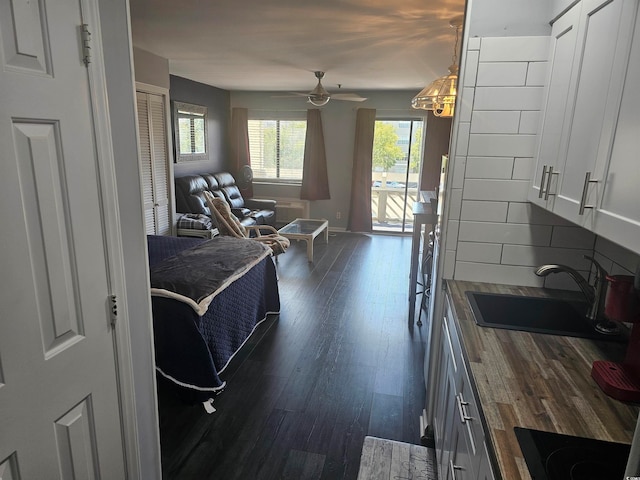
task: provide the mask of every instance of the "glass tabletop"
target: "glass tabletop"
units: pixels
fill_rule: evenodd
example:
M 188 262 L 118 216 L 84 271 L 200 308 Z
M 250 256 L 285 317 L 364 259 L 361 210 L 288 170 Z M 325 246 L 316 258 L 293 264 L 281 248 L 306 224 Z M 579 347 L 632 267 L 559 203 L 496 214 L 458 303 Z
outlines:
M 286 234 L 312 234 L 322 227 L 326 224 L 326 220 L 304 219 L 296 219 L 290 223 L 280 229 L 279 228 L 279 233 Z

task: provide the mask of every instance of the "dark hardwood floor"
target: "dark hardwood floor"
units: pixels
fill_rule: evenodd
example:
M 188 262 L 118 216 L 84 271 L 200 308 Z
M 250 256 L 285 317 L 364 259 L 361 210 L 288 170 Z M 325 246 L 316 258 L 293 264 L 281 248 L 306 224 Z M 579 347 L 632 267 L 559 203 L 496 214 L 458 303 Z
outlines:
M 278 261 L 281 315 L 263 323 L 221 376 L 229 385 L 214 401 L 216 412 L 208 416 L 201 405 L 184 405 L 164 383 L 159 384 L 160 428 L 164 479 L 356 479 L 364 437 L 368 435 L 417 444 L 420 440 L 419 421 L 425 398 L 423 374 L 424 334 L 426 327 L 409 327 L 407 323 L 410 237 L 337 233 L 330 236 L 328 246 L 316 239 L 314 264 L 307 263 L 305 242 L 295 242 Z

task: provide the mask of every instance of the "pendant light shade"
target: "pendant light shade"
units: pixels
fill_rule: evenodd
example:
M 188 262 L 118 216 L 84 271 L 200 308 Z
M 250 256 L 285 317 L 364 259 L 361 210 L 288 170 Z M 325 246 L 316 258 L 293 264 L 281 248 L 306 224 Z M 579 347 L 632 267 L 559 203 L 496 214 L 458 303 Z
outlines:
M 454 47 L 453 62 L 449 69 L 449 74 L 445 76 L 438 78 L 432 82 L 422 90 L 412 99 L 411 106 L 415 109 L 431 110 L 435 116 L 444 117 L 452 117 L 454 113 L 457 92 L 458 74 L 457 56 L 459 27 L 462 25 L 462 17 L 456 17 L 450 21 L 450 26 L 456 28 L 456 39 Z

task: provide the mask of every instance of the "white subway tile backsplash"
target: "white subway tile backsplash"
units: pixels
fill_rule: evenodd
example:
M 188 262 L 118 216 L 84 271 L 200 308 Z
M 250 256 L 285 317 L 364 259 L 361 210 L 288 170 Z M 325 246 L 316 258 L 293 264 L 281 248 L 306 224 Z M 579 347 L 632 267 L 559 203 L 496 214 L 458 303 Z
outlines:
M 529 185 L 529 181 L 519 180 L 504 180 L 482 179 L 465 179 L 463 194 L 463 200 L 482 200 L 505 201 L 523 202 L 527 200 L 527 196 Z
M 476 111 L 470 116 L 471 124 L 470 133 L 511 134 L 518 133 L 518 125 L 520 121 L 520 112 L 514 111 Z
M 451 197 L 450 196 L 449 209 L 450 209 L 448 217 L 451 220 L 456 220 L 460 218 L 461 207 L 462 203 L 462 189 L 452 189 L 450 193 Z
M 481 38 L 479 37 L 472 37 L 468 39 L 468 44 L 467 46 L 468 50 L 480 50 L 481 46 Z
M 524 86 L 526 81 L 528 64 L 527 62 L 491 62 L 489 63 L 483 62 L 478 64 L 478 69 L 476 85 L 479 86 Z
M 538 133 L 540 118 L 540 111 L 522 111 L 518 131 L 518 133 L 525 134 L 534 134 L 534 135 Z
M 481 243 L 467 242 L 458 242 L 457 258 L 459 261 L 463 261 L 500 264 L 502 248 L 502 244 Z
M 459 115 L 460 122 L 470 122 L 472 117 L 474 95 L 475 89 L 471 87 L 464 87 L 462 91 L 461 97 L 459 101 L 459 110 L 455 113 Z
M 481 43 L 480 62 L 501 62 L 524 61 L 546 61 L 548 58 L 549 42 L 550 40 L 548 36 L 523 36 L 521 37 L 483 37 Z
M 456 250 L 446 250 L 445 253 L 443 269 L 442 274 L 443 279 L 453 279 L 454 275 L 456 255 Z
M 456 134 L 456 155 L 467 155 L 467 152 L 469 143 L 469 139 L 470 123 L 460 122 L 458 125 L 458 130 Z
M 537 287 L 541 287 L 543 284 L 543 280 L 535 275 L 531 267 L 527 267 L 493 264 L 488 264 L 468 262 L 456 261 L 455 274 L 454 276 L 455 280 L 506 284 Z
M 467 165 L 465 173 L 465 178 L 490 179 L 509 179 L 512 177 L 513 165 L 514 161 L 513 157 L 473 157 L 469 156 L 467 159 Z
M 527 245 L 548 246 L 550 243 L 552 226 L 500 223 L 460 221 L 458 236 L 458 241 Z
M 474 110 L 540 110 L 542 104 L 543 92 L 543 87 L 528 87 L 477 87 L 475 95 L 474 106 Z
M 450 163 L 448 169 L 448 174 L 451 178 L 449 185 L 450 185 L 450 188 L 458 188 L 462 189 L 464 185 L 464 176 L 466 168 L 466 164 L 467 156 L 455 156 L 453 163 Z
M 595 238 L 595 234 L 577 226 L 554 226 L 552 237 L 551 246 L 558 247 L 586 249 L 592 250 L 594 248 Z
M 469 137 L 468 146 L 465 144 L 467 154 L 473 156 L 533 157 L 535 153 L 536 139 L 536 135 L 510 135 L 488 134 L 471 134 Z
M 528 67 L 526 81 L 526 85 L 531 86 L 544 86 L 546 83 L 548 67 L 548 61 L 542 61 L 540 62 L 530 62 Z
M 541 247 L 518 245 L 504 245 L 502 252 L 502 256 L 501 263 L 505 264 L 536 267 L 546 264 L 563 264 L 579 270 L 588 270 L 590 262 L 582 257 L 585 255 L 591 255 L 591 250 L 585 249 L 577 249 L 546 247 Z
M 514 158 L 514 164 L 512 178 L 519 180 L 529 180 L 531 179 L 533 164 L 533 158 Z
M 445 242 L 445 250 L 455 250 L 458 240 L 458 234 L 460 221 L 455 220 L 448 221 Z
M 518 203 L 511 202 L 508 208 L 507 222 L 512 223 L 540 224 L 545 225 L 551 225 L 572 226 L 573 224 L 550 212 L 528 202 Z
M 462 203 L 462 207 L 460 219 L 462 220 L 496 222 L 505 222 L 507 218 L 507 214 L 509 202 L 485 201 L 464 200 Z
M 634 273 L 640 264 L 640 256 L 608 240 L 601 237 L 596 238 L 595 251 L 611 260 L 625 270 Z
M 464 76 L 462 86 L 467 87 L 474 87 L 476 84 L 476 80 L 478 67 L 479 51 L 467 51 L 466 63 L 465 64 Z

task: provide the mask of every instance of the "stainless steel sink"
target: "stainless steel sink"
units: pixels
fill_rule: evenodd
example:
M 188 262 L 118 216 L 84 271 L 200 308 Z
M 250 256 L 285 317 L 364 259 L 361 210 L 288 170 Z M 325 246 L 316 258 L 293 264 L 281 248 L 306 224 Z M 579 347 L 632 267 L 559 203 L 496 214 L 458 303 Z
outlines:
M 481 326 L 555 335 L 577 337 L 608 341 L 616 341 L 620 342 L 626 340 L 620 335 L 605 335 L 595 330 L 593 325 L 586 318 L 588 307 L 587 303 L 582 301 L 572 301 L 554 298 L 524 296 L 466 291 L 466 294 L 472 309 L 477 324 Z

